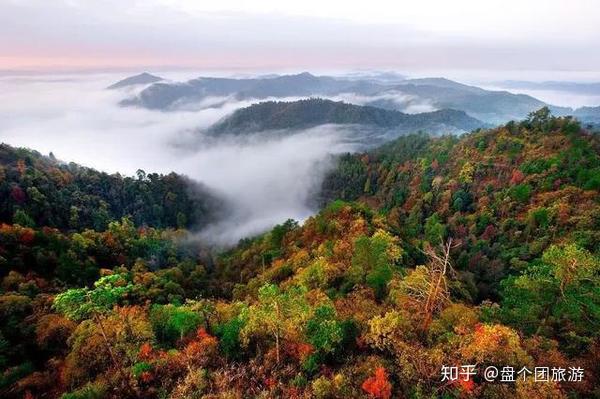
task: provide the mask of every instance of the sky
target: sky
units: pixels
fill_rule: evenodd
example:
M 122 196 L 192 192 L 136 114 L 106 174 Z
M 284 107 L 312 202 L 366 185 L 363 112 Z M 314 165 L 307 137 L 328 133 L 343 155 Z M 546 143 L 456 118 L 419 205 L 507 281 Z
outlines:
M 251 71 L 380 69 L 411 70 L 464 70 L 561 71 L 594 74 L 600 69 L 600 23 L 600 8 L 595 0 L 503 0 L 335 1 L 226 0 L 210 1 L 171 0 L 0 0 L 0 70 L 36 70 L 50 71 L 196 68 L 208 70 Z

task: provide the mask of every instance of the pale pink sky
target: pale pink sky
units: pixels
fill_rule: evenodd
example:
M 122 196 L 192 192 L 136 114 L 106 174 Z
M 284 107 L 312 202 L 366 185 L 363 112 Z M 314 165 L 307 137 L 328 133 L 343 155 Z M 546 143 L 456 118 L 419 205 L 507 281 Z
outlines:
M 388 1 L 372 0 L 368 2 L 307 0 L 302 1 L 244 0 L 198 1 L 175 0 L 0 0 L 0 70 L 20 69 L 35 70 L 122 69 L 190 67 L 209 69 L 310 69 L 314 68 L 475 69 L 506 69 L 599 71 L 600 9 L 594 0 L 453 0 Z

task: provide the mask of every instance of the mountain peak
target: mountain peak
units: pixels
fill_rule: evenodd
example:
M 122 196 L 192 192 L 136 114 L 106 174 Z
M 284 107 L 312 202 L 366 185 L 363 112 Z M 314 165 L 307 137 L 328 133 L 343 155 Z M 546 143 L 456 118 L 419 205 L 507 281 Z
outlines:
M 117 82 L 108 87 L 108 89 L 116 89 L 129 86 L 135 85 L 148 84 L 153 83 L 164 80 L 164 79 L 158 76 L 151 74 L 147 72 L 142 72 L 142 73 L 128 77 Z
M 279 78 L 284 79 L 290 79 L 295 80 L 308 81 L 316 79 L 318 79 L 318 77 L 310 73 L 305 71 L 297 74 L 283 75 L 279 76 Z

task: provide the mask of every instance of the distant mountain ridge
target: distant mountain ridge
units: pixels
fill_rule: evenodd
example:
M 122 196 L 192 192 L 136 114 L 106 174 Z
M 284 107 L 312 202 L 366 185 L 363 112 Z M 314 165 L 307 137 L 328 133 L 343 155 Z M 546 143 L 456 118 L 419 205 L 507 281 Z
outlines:
M 296 129 L 303 129 L 325 124 L 369 125 L 373 127 L 393 129 L 399 133 L 426 131 L 435 134 L 443 132 L 450 133 L 464 132 L 487 126 L 485 123 L 469 116 L 465 112 L 449 109 L 417 114 L 407 114 L 393 110 L 389 110 L 368 106 L 361 106 L 338 101 L 316 98 L 289 102 L 279 102 L 271 101 L 258 103 L 238 110 L 211 127 L 208 132 L 215 134 L 236 134 L 269 130 Z
M 600 111 L 588 109 L 581 111 L 567 107 L 555 106 L 525 94 L 517 94 L 500 90 L 488 90 L 478 87 L 464 84 L 440 77 L 412 79 L 405 79 L 400 75 L 395 75 L 389 79 L 378 79 L 368 75 L 358 75 L 352 74 L 347 77 L 316 76 L 306 72 L 294 75 L 268 75 L 252 78 L 224 78 L 202 77 L 184 82 L 166 82 L 158 81 L 151 84 L 136 95 L 120 102 L 121 106 L 136 106 L 154 110 L 168 111 L 212 97 L 218 97 L 237 100 L 257 100 L 320 97 L 393 110 L 404 111 L 416 103 L 426 105 L 423 109 L 451 109 L 463 111 L 472 117 L 493 125 L 505 123 L 510 120 L 523 119 L 530 113 L 547 105 L 555 115 L 572 115 L 582 118 L 582 122 L 594 122 L 600 119 Z M 123 85 L 129 79 L 147 81 L 138 75 L 117 83 Z
M 541 82 L 521 81 L 510 80 L 506 81 L 496 82 L 501 87 L 512 89 L 521 89 L 544 90 L 562 91 L 592 95 L 600 95 L 600 82 L 580 82 L 558 81 L 547 81 Z
M 157 82 L 165 80 L 158 76 L 145 72 L 126 78 L 115 83 L 106 88 L 109 89 L 117 89 L 130 86 L 136 85 L 156 83 Z
M 335 95 L 346 91 L 351 92 L 357 91 L 364 92 L 365 88 L 359 86 L 368 85 L 367 91 L 377 91 L 380 87 L 375 83 L 358 81 L 342 80 L 331 77 L 318 77 L 306 72 L 295 75 L 287 75 L 272 77 L 233 79 L 227 78 L 202 77 L 181 83 L 156 83 L 145 89 L 137 96 L 123 101 L 121 105 L 132 105 L 152 109 L 168 110 L 182 103 L 199 101 L 208 97 L 220 97 L 235 96 L 238 100 L 255 98 L 262 99 L 273 97 L 307 96 L 318 95 Z
M 524 94 L 516 94 L 505 91 L 495 91 L 487 90 L 474 86 L 466 85 L 443 78 L 425 78 L 408 80 L 392 88 L 408 94 L 430 101 L 432 105 L 438 108 L 451 108 L 461 110 L 478 119 L 495 124 L 503 123 L 509 120 L 521 119 L 529 113 L 547 105 L 542 101 Z M 382 104 L 372 104 L 378 106 Z
M 583 121 L 589 123 L 600 124 L 600 106 L 595 107 L 582 107 L 577 109 L 573 112 L 573 116 L 574 116 Z

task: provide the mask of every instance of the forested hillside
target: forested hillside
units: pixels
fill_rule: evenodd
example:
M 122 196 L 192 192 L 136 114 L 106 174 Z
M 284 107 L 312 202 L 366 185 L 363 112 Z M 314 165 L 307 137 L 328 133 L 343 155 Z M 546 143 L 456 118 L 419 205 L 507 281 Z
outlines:
M 315 98 L 290 102 L 276 102 L 272 101 L 259 103 L 238 110 L 210 128 L 210 132 L 216 134 L 231 134 L 269 130 L 302 129 L 325 124 L 356 124 L 388 129 L 400 134 L 408 132 L 425 131 L 432 134 L 436 134 L 440 132 L 449 133 L 470 131 L 485 126 L 483 122 L 469 116 L 462 111 L 447 109 L 417 114 L 410 114 L 368 106 L 362 106 Z
M 217 209 L 218 201 L 203 186 L 177 174 L 161 175 L 154 173 L 148 174 L 140 170 L 135 178 L 108 174 L 74 164 L 65 164 L 52 157 L 45 157 L 34 151 L 15 148 L 0 143 L 0 221 L 7 223 L 17 223 L 26 227 L 43 226 L 77 230 L 88 228 L 104 230 L 110 221 L 129 215 L 136 225 L 146 225 L 156 227 L 185 227 L 204 224 Z
M 170 218 L 154 224 L 124 208 L 109 217 L 131 216 L 101 226 L 53 221 L 59 229 L 44 226 L 54 220 L 27 207 L 32 186 L 48 198 L 54 190 L 43 189 L 44 178 L 22 180 L 34 171 L 50 180 L 52 168 L 77 176 L 77 172 L 31 153 L 4 147 L 2 184 L 18 185 L 28 200 L 2 199 L 12 205 L 0 230 L 0 396 L 10 398 L 392 398 L 579 398 L 599 396 L 600 246 L 599 223 L 600 155 L 598 138 L 569 118 L 554 118 L 543 108 L 524 121 L 456 137 L 405 136 L 369 153 L 344 156 L 323 184 L 323 210 L 301 224 L 288 220 L 262 236 L 241 241 L 236 247 L 208 258 L 186 240 L 186 231 L 143 226 L 177 226 Z M 468 379 L 443 380 L 442 367 L 464 365 L 513 367 L 514 382 L 489 383 L 479 374 Z M 531 371 L 538 366 L 570 371 L 573 366 L 584 370 L 583 380 L 541 382 L 515 374 L 525 366 Z M 149 186 L 148 177 L 130 181 L 132 189 Z M 71 205 L 74 197 L 66 192 L 62 203 Z M 113 197 L 96 193 L 107 203 Z
M 593 252 L 600 250 L 596 228 L 599 211 L 597 191 L 600 187 L 600 169 L 599 144 L 597 136 L 581 131 L 578 123 L 568 118 L 552 118 L 544 108 L 522 123 L 510 123 L 498 129 L 477 132 L 461 137 L 431 138 L 425 135 L 413 135 L 400 138 L 369 153 L 343 156 L 336 170 L 326 178 L 323 187 L 324 200 L 342 199 L 351 201 L 361 199 L 372 206 L 383 211 L 388 221 L 402 239 L 409 242 L 423 235 L 431 242 L 438 241 L 437 236 L 450 237 L 461 243 L 456 262 L 470 272 L 470 296 L 477 299 L 497 298 L 498 283 L 508 272 L 537 257 L 553 242 L 573 242 Z
M 528 95 L 511 93 L 506 91 L 485 90 L 475 86 L 470 86 L 442 78 L 425 78 L 423 79 L 412 79 L 404 81 L 397 89 L 404 93 L 428 100 L 438 108 L 450 108 L 462 110 L 474 117 L 495 125 L 517 118 L 522 118 L 532 111 L 544 107 L 545 103 Z M 553 107 L 557 110 L 561 110 L 561 107 Z

